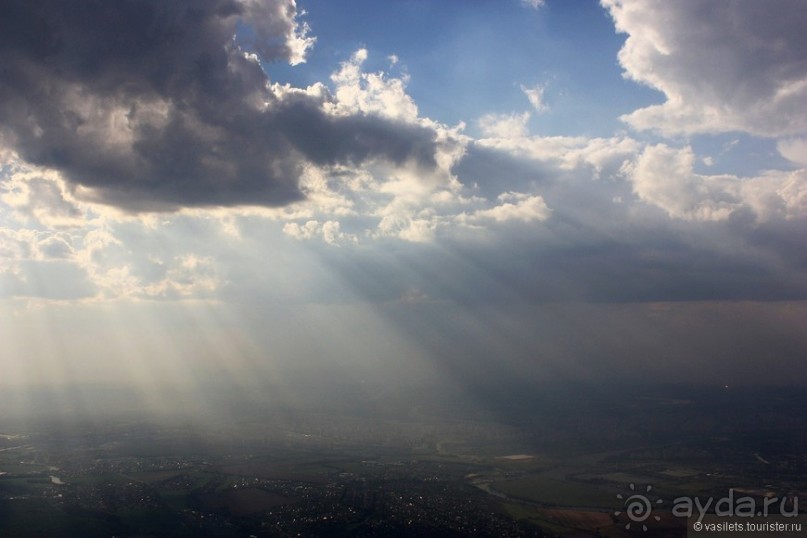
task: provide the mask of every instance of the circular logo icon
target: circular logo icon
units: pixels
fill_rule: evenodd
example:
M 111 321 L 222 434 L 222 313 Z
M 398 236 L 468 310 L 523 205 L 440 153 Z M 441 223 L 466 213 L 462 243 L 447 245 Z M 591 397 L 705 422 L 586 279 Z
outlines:
M 656 515 L 652 515 L 653 505 L 657 505 L 663 503 L 663 499 L 658 499 L 653 502 L 648 496 L 652 489 L 651 485 L 646 486 L 644 493 L 635 493 L 636 487 L 632 482 L 629 486 L 631 491 L 630 495 L 626 497 L 621 494 L 617 494 L 617 498 L 623 502 L 622 509 L 614 512 L 615 517 L 625 513 L 629 521 L 625 524 L 625 529 L 630 530 L 632 524 L 642 524 L 642 530 L 647 532 L 647 525 L 644 523 L 652 516 L 655 521 L 660 521 L 660 517 Z

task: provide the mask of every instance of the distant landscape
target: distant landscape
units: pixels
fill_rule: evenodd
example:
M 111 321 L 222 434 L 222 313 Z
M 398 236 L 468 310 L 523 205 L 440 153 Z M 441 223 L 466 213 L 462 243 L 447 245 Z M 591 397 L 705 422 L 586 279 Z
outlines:
M 384 536 L 407 535 L 452 536 L 632 536 L 621 500 L 635 489 L 659 501 L 642 536 L 684 536 L 686 520 L 671 515 L 671 500 L 683 496 L 725 496 L 730 489 L 754 497 L 807 497 L 807 395 L 797 390 L 728 388 L 720 386 L 654 386 L 645 391 L 597 393 L 593 387 L 573 384 L 561 387 L 527 387 L 507 395 L 491 393 L 488 408 L 441 401 L 439 394 L 422 393 L 407 404 L 400 394 L 390 394 L 358 411 L 349 400 L 332 400 L 330 410 L 277 408 L 238 401 L 238 419 L 224 419 L 230 410 L 222 407 L 220 417 L 126 415 L 67 418 L 46 412 L 24 421 L 5 418 L 0 433 L 0 536 Z

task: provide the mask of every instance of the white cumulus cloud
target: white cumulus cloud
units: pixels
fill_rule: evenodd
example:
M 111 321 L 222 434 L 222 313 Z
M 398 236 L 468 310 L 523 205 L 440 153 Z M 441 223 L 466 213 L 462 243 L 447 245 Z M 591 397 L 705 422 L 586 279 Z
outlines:
M 709 133 L 739 131 L 765 136 L 793 135 L 807 131 L 807 34 L 804 30 L 807 4 L 801 0 L 782 0 L 772 4 L 765 2 L 739 2 L 728 0 L 688 1 L 647 0 L 601 0 L 615 21 L 617 30 L 629 35 L 618 56 L 627 78 L 649 85 L 665 94 L 665 103 L 644 107 L 622 117 L 636 129 L 654 129 L 666 134 Z
M 776 217 L 789 219 L 807 217 L 807 170 L 787 171 L 769 171 L 759 176 L 743 178 L 728 174 L 718 175 L 702 175 L 694 172 L 695 155 L 690 148 L 673 148 L 662 144 L 647 147 L 634 163 L 626 166 L 635 193 L 642 200 L 663 209 L 671 217 L 687 220 L 704 221 L 726 220 L 733 212 L 743 209 L 752 211 L 758 220 L 763 221 Z

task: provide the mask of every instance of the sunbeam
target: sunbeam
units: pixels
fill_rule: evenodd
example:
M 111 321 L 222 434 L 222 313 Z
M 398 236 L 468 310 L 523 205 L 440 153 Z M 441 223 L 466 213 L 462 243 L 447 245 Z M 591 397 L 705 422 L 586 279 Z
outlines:
M 682 536 L 690 522 L 658 500 L 679 498 L 724 507 L 721 491 L 779 508 L 767 522 L 791 517 L 807 471 L 804 356 L 807 351 L 807 47 L 804 0 L 780 0 L 775 6 L 729 0 L 515 0 L 504 2 L 390 2 L 303 0 L 118 0 L 111 2 L 0 0 L 0 536 L 177 536 L 620 536 L 639 528 L 654 536 Z M 624 490 L 653 509 L 637 515 Z M 697 523 L 721 517 L 715 507 Z

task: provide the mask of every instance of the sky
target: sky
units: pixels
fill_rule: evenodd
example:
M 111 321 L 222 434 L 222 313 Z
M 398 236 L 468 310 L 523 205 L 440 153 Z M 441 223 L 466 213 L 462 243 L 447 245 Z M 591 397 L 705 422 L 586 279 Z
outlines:
M 573 0 L 410 1 L 240 0 L 78 2 L 1 0 L 0 22 L 0 385 L 22 387 L 117 383 L 132 387 L 146 399 L 171 401 L 176 389 L 222 378 L 249 388 L 259 379 L 281 399 L 294 399 L 294 379 L 307 378 L 418 385 L 438 383 L 468 394 L 486 382 L 671 381 L 728 384 L 807 384 L 807 78 L 807 3 L 800 0 L 753 1 Z

